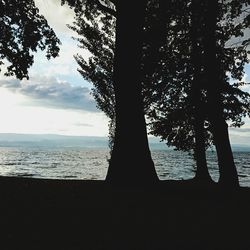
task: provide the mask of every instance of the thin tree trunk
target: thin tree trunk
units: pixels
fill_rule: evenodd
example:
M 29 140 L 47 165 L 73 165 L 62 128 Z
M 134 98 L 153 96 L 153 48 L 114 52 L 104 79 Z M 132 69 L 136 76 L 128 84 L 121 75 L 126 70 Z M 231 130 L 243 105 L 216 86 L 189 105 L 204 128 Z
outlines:
M 208 170 L 206 158 L 205 140 L 204 117 L 204 111 L 202 107 L 203 105 L 201 99 L 201 90 L 202 88 L 200 78 L 201 80 L 201 52 L 198 43 L 200 36 L 199 28 L 200 24 L 200 14 L 199 10 L 200 2 L 201 1 L 193 0 L 192 3 L 191 26 L 191 32 L 192 54 L 192 64 L 194 68 L 194 72 L 192 84 L 192 91 L 193 97 L 192 95 L 193 100 L 192 100 L 194 107 L 194 123 L 195 143 L 194 154 L 196 162 L 197 168 L 195 178 L 198 180 L 212 181 Z
M 142 40 L 142 32 L 145 14 L 146 0 L 140 1 L 117 1 L 116 8 L 117 15 L 116 28 L 116 43 L 114 63 L 114 85 L 116 105 L 116 123 L 114 143 L 112 151 L 106 180 L 112 183 L 129 186 L 134 185 L 147 185 L 156 182 L 158 179 L 151 156 L 148 143 L 145 118 L 141 93 L 142 89 L 141 84 L 141 74 Z
M 205 38 L 205 47 L 207 70 L 207 83 L 208 99 L 209 115 L 210 121 L 212 125 L 212 130 L 217 153 L 219 169 L 220 174 L 219 183 L 224 185 L 233 187 L 239 185 L 237 170 L 235 165 L 231 147 L 228 132 L 228 126 L 223 116 L 223 106 L 221 92 L 221 87 L 225 72 L 220 72 L 220 65 L 217 58 L 216 51 L 216 34 L 218 6 L 218 0 L 206 0 L 207 14 L 205 18 L 205 32 L 204 30 Z
M 204 132 L 205 134 L 204 127 L 204 120 L 199 118 L 199 112 L 196 107 L 195 123 L 194 127 L 195 135 L 195 147 L 194 151 L 197 168 L 196 170 L 195 179 L 200 180 L 208 181 L 208 182 L 212 181 L 211 177 L 208 170 L 206 157 L 206 153 L 204 137 Z

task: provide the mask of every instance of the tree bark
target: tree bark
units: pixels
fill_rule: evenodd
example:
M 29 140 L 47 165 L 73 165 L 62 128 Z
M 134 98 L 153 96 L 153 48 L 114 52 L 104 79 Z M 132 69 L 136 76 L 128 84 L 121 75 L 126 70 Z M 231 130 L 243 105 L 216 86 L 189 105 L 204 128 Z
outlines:
M 211 177 L 209 173 L 207 164 L 206 155 L 205 143 L 204 134 L 205 133 L 204 128 L 204 121 L 203 119 L 198 116 L 200 116 L 200 112 L 199 108 L 195 108 L 195 123 L 194 127 L 195 137 L 195 146 L 194 153 L 197 167 L 195 177 L 195 179 L 209 182 L 212 181 Z
M 148 185 L 156 182 L 158 179 L 151 156 L 148 143 L 145 118 L 141 92 L 142 92 L 141 79 L 142 36 L 144 19 L 147 0 L 137 1 L 117 1 L 116 8 L 117 17 L 116 24 L 116 44 L 114 62 L 114 84 L 116 107 L 116 123 L 114 143 L 106 179 L 107 181 L 115 184 L 128 186 L 135 185 Z
M 218 61 L 216 50 L 216 33 L 218 10 L 218 0 L 207 0 L 206 3 L 207 8 L 207 12 L 205 18 L 205 28 L 204 32 L 206 66 L 207 80 L 208 105 L 209 109 L 208 113 L 210 121 L 212 125 L 212 131 L 214 138 L 215 145 L 217 153 L 219 169 L 220 174 L 219 183 L 231 187 L 235 187 L 239 185 L 237 170 L 235 165 L 231 147 L 229 137 L 228 130 L 228 126 L 223 115 L 223 103 L 221 93 L 222 85 L 224 77 L 225 72 L 221 72 L 219 60 Z
M 191 59 L 194 71 L 193 76 L 192 87 L 191 85 L 192 91 L 192 101 L 194 108 L 194 122 L 195 144 L 194 153 L 197 167 L 196 172 L 195 179 L 200 180 L 210 181 L 212 180 L 208 170 L 206 156 L 205 140 L 204 117 L 204 111 L 202 102 L 201 97 L 202 84 L 201 77 L 201 66 L 202 62 L 201 57 L 201 49 L 198 44 L 201 35 L 200 32 L 200 26 L 201 24 L 199 8 L 200 6 L 200 0 L 193 0 L 191 8 L 192 13 L 191 14 L 191 36 L 192 52 Z

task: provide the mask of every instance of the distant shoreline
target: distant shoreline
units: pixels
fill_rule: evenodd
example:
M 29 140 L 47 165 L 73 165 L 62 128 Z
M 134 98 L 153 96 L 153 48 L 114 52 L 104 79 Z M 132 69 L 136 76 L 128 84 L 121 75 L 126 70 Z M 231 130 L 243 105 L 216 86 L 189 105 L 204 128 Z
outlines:
M 109 149 L 108 144 L 108 137 L 94 136 L 71 136 L 67 135 L 47 134 L 22 134 L 4 133 L 0 133 L 0 147 L 20 147 L 24 146 L 25 147 L 32 146 L 36 145 L 40 147 L 45 147 L 49 145 L 53 147 L 74 147 L 85 148 L 83 147 L 90 148 L 105 148 Z M 173 150 L 173 148 L 166 145 L 165 142 L 161 142 L 159 138 L 153 137 L 149 137 L 149 145 L 152 150 Z M 232 148 L 234 152 L 250 152 L 250 146 L 242 144 L 232 144 Z M 132 143 L 132 137 L 131 140 Z

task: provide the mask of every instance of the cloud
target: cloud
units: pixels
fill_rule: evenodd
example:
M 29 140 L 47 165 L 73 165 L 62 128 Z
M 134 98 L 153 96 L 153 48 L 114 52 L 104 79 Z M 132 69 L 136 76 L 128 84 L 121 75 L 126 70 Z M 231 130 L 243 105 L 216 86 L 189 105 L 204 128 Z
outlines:
M 0 80 L 0 87 L 6 88 L 15 93 L 18 93 L 28 97 L 32 100 L 32 104 L 45 107 L 55 108 L 70 109 L 74 109 L 92 112 L 98 112 L 95 102 L 90 92 L 89 88 L 81 86 L 74 86 L 69 83 L 65 81 L 61 81 L 54 77 L 37 77 L 31 77 L 30 80 L 25 80 L 21 81 L 14 79 L 4 80 Z
M 48 61 L 46 58 L 44 53 L 42 52 L 35 54 L 35 62 L 33 66 L 30 71 L 31 74 L 37 73 L 49 76 L 50 75 L 52 76 L 56 74 L 57 75 L 65 76 L 74 75 L 78 75 L 83 81 L 83 79 L 77 70 L 78 66 L 79 67 L 73 56 L 77 54 L 81 54 L 83 57 L 87 59 L 90 55 L 90 54 L 87 50 L 81 49 L 77 46 L 77 42 L 75 41 L 70 37 L 64 37 L 62 40 L 62 45 L 60 48 L 59 56 Z
M 93 124 L 85 123 L 79 122 L 74 123 L 75 126 L 84 127 L 93 127 Z
M 68 5 L 64 4 L 66 5 L 61 6 L 61 0 L 35 0 L 35 3 L 38 8 L 40 13 L 45 16 L 49 24 L 56 32 L 60 33 L 64 33 L 72 34 L 73 30 L 72 32 L 66 25 L 67 24 L 71 24 L 74 20 L 74 11 L 68 7 Z
M 7 80 L 7 77 L 2 76 L 0 80 L 0 86 L 3 87 L 7 88 L 13 91 L 13 92 L 20 87 L 20 80 L 19 80 L 12 78 Z

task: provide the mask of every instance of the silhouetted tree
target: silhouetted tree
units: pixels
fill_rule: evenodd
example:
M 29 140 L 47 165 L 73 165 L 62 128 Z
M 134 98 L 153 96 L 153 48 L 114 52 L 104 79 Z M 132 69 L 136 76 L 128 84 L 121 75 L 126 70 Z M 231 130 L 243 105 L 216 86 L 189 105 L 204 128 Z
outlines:
M 176 5 L 163 1 L 151 1 L 147 7 L 146 22 L 143 37 L 144 37 L 142 71 L 144 79 L 143 86 L 144 107 L 146 111 L 152 102 L 152 80 L 157 76 L 157 82 L 162 78 L 162 74 L 170 76 L 168 80 L 173 82 L 173 84 L 168 84 L 168 89 L 177 89 L 175 93 L 179 93 L 179 90 L 185 86 L 181 81 L 183 81 L 188 84 L 185 80 L 186 76 L 184 78 L 176 75 L 182 70 L 183 56 L 179 55 L 179 61 L 177 62 L 177 55 L 172 56 L 172 51 L 176 50 L 177 45 L 175 43 L 168 47 L 169 42 L 177 37 L 176 27 L 170 25 L 172 21 L 177 22 L 174 10 L 180 8 L 180 2 Z M 112 74 L 113 68 L 112 68 L 114 45 L 114 18 L 111 17 L 106 19 L 101 19 L 103 25 L 100 29 L 100 19 L 91 20 L 91 24 L 82 18 L 77 19 L 72 29 L 84 38 L 78 39 L 82 47 L 89 50 L 92 54 L 91 58 L 88 61 L 78 54 L 75 58 L 80 66 L 79 70 L 84 78 L 92 82 L 94 86 L 93 90 L 94 96 L 100 109 L 102 109 L 111 120 L 110 127 L 111 146 L 114 138 L 115 113 L 114 108 L 115 104 Z M 155 73 L 158 64 L 166 55 L 170 57 L 165 60 L 164 65 L 170 62 L 176 64 L 175 68 L 171 67 L 160 71 L 158 75 Z M 175 140 L 172 144 L 182 145 L 182 149 L 186 149 L 183 143 L 184 139 L 183 137 L 179 140 Z M 158 84 L 156 84 L 157 93 L 160 93 Z M 173 103 L 177 101 L 172 94 Z M 185 24 L 186 20 L 185 17 L 181 24 Z M 198 174 L 206 171 L 197 171 Z M 195 154 L 201 158 L 201 154 Z M 199 170 L 201 164 L 198 161 Z M 200 151 L 204 149 L 197 147 Z M 173 80 L 178 78 L 178 82 Z M 170 130 L 173 126 L 168 126 Z M 105 27 L 109 27 L 108 31 Z M 173 120 L 173 116 L 172 118 L 168 120 Z
M 144 110 L 152 120 L 151 125 L 152 133 L 166 139 L 168 144 L 182 150 L 190 150 L 195 149 L 195 155 L 197 162 L 197 177 L 209 179 L 206 163 L 204 146 L 206 149 L 213 141 L 211 125 L 207 115 L 210 108 L 207 103 L 206 76 L 204 70 L 206 66 L 205 47 L 205 27 L 204 12 L 207 6 L 195 0 L 190 6 L 190 1 L 177 1 L 173 4 L 168 4 L 163 1 L 150 1 L 147 7 L 143 38 L 143 59 L 141 63 L 142 72 L 143 96 Z M 85 38 L 79 40 L 83 47 L 88 49 L 93 54 L 89 61 L 79 56 L 75 56 L 81 67 L 80 71 L 85 78 L 94 84 L 94 95 L 100 108 L 114 121 L 115 117 L 114 107 L 115 103 L 112 73 L 113 69 L 114 45 L 114 18 L 110 15 L 104 15 L 100 18 L 96 17 L 89 22 L 79 18 L 74 29 Z M 246 26 L 235 24 L 235 17 L 239 16 L 239 11 L 235 14 L 230 4 L 224 5 L 221 12 L 228 14 L 228 20 L 223 20 L 225 25 L 219 25 L 219 31 L 225 35 L 216 38 L 220 47 L 219 52 L 222 74 L 231 73 L 234 79 L 241 80 L 244 65 L 247 61 L 246 52 L 246 39 L 240 43 L 238 47 L 225 48 L 225 44 L 232 36 L 239 37 Z M 242 118 L 249 113 L 249 95 L 239 89 L 241 83 L 230 84 L 227 76 L 225 82 L 226 87 L 222 93 L 224 111 L 223 116 L 225 120 L 231 121 L 233 126 L 242 126 Z M 111 122 L 111 130 L 114 130 L 114 122 Z M 235 60 L 239 61 L 236 65 Z
M 99 10 L 98 14 L 92 15 L 86 14 L 77 16 L 73 26 L 69 27 L 81 36 L 76 39 L 79 41 L 79 47 L 90 52 L 91 56 L 86 58 L 78 54 L 74 56 L 79 66 L 78 70 L 83 77 L 85 79 L 93 84 L 92 93 L 96 101 L 98 108 L 102 110 L 110 119 L 109 129 L 110 141 L 110 147 L 112 150 L 112 147 L 115 129 L 115 98 L 113 82 L 113 69 L 115 45 L 115 25 L 116 21 L 115 14 Z
M 206 161 L 205 150 L 209 138 L 209 134 L 205 134 L 202 122 L 201 110 L 198 76 L 199 76 L 199 62 L 197 62 L 198 51 L 192 50 L 195 43 L 190 34 L 194 35 L 199 24 L 195 22 L 196 27 L 193 27 L 193 21 L 190 9 L 189 1 L 175 1 L 168 7 L 170 11 L 168 14 L 169 18 L 161 32 L 165 34 L 165 40 L 157 50 L 162 52 L 157 52 L 159 60 L 157 65 L 153 69 L 153 78 L 146 73 L 146 82 L 151 83 L 151 87 L 147 87 L 148 93 L 147 92 L 149 106 L 148 115 L 151 121 L 150 123 L 151 133 L 158 136 L 167 141 L 168 145 L 173 146 L 178 150 L 193 151 L 197 166 L 196 173 L 196 179 L 211 180 L 207 167 Z M 151 57 L 147 55 L 146 63 L 149 65 L 145 68 L 152 68 Z M 152 35 L 151 47 L 155 47 L 153 40 L 157 34 Z M 158 20 L 156 27 L 161 27 L 163 20 Z M 161 8 L 158 12 L 162 12 Z
M 39 11 L 36 7 L 33 0 L 1 0 L 0 3 L 0 66 L 7 65 L 5 72 L 5 76 L 11 76 L 13 75 L 20 79 L 28 78 L 28 70 L 34 61 L 33 52 L 37 52 L 37 49 L 46 50 L 46 57 L 49 59 L 58 55 L 60 41 L 43 16 L 39 14 Z
M 147 1 L 143 0 L 130 5 L 127 1 L 116 1 L 116 38 L 114 58 L 114 83 L 116 124 L 115 125 L 115 132 L 114 143 L 107 176 L 107 180 L 114 180 L 122 182 L 130 181 L 134 183 L 141 182 L 150 183 L 154 182 L 158 179 L 150 153 L 148 143 L 142 98 L 141 71 L 141 67 L 143 36 L 143 28 L 145 16 L 146 5 Z M 132 134 L 132 138 L 128 135 Z
M 174 38 L 177 42 L 179 37 L 185 43 L 185 47 L 191 47 L 191 51 L 185 50 L 183 42 L 176 52 L 182 54 L 186 59 L 190 58 L 188 64 L 191 64 L 192 70 L 183 67 L 183 72 L 186 72 L 186 76 L 192 85 L 184 84 L 191 87 L 185 89 L 185 95 L 192 98 L 183 106 L 177 105 L 177 110 L 174 105 L 183 92 L 178 92 L 174 96 L 167 88 L 167 96 L 172 95 L 171 98 L 164 98 L 168 103 L 164 106 L 163 98 L 154 98 L 159 101 L 154 105 L 151 114 L 153 121 L 151 125 L 154 134 L 162 136 L 167 139 L 169 145 L 177 142 L 182 150 L 197 147 L 197 129 L 200 130 L 200 140 L 204 134 L 201 130 L 204 119 L 207 140 L 205 142 L 210 144 L 216 135 L 211 136 L 211 132 L 215 133 L 216 127 L 211 126 L 211 118 L 210 114 L 214 112 L 213 106 L 210 106 L 208 102 L 208 92 L 207 88 L 213 79 L 212 85 L 216 85 L 213 71 L 207 72 L 207 62 L 212 62 L 211 58 L 207 59 L 206 55 L 211 55 L 211 51 L 206 45 L 211 44 L 211 33 L 209 36 L 206 28 L 206 17 L 211 17 L 206 11 L 208 7 L 204 1 L 193 1 L 192 5 L 188 4 L 191 8 L 191 12 L 186 8 L 186 14 L 190 13 L 191 17 L 191 25 L 184 28 L 191 31 L 191 46 L 187 36 L 183 35 L 181 32 Z M 231 126 L 241 126 L 243 123 L 242 118 L 249 114 L 250 101 L 249 94 L 239 89 L 242 82 L 231 84 L 226 74 L 229 71 L 234 79 L 241 81 L 244 73 L 244 64 L 248 62 L 246 46 L 248 39 L 242 39 L 238 46 L 226 47 L 225 43 L 233 37 L 241 37 L 245 28 L 246 18 L 242 18 L 239 23 L 238 18 L 243 9 L 240 7 L 241 1 L 226 2 L 228 3 L 222 3 L 217 9 L 220 13 L 216 23 L 217 37 L 216 35 L 217 51 L 217 69 L 223 77 L 223 91 L 220 92 L 222 103 L 221 101 L 222 112 L 220 113 L 221 119 L 231 121 Z M 169 103 L 173 96 L 175 101 L 172 110 Z M 221 176 L 220 183 L 224 178 L 225 172 L 231 171 L 220 171 Z M 232 172 L 227 174 L 233 178 L 238 173 Z M 166 93 L 162 87 L 160 96 Z M 219 164 L 221 169 L 222 165 L 220 159 Z M 211 101 L 215 95 L 211 94 Z M 217 151 L 219 157 L 221 151 Z M 186 61 L 182 60 L 184 66 Z M 236 5 L 240 6 L 235 10 Z M 228 167 L 224 163 L 224 168 Z M 197 20 L 192 22 L 193 18 Z M 198 156 L 202 155 L 200 151 Z M 233 182 L 227 181 L 233 185 Z M 183 141 L 187 142 L 182 145 Z M 194 119 L 192 124 L 192 116 Z M 195 8 L 192 7 L 195 3 Z M 210 40 L 207 39 L 210 35 Z M 173 59 L 172 62 L 177 62 Z M 166 66 L 171 68 L 171 65 Z M 156 96 L 158 95 L 156 90 Z M 206 167 L 200 169 L 206 169 Z
M 211 179 L 208 170 L 206 158 L 206 149 L 205 134 L 206 132 L 204 127 L 206 115 L 204 111 L 204 104 L 202 98 L 202 88 L 201 84 L 202 72 L 202 50 L 200 47 L 200 43 L 201 31 L 200 27 L 201 23 L 199 6 L 197 6 L 197 1 L 193 0 L 191 3 L 191 20 L 190 24 L 191 50 L 191 63 L 193 67 L 193 77 L 191 85 L 191 101 L 193 104 L 193 123 L 195 143 L 194 148 L 194 155 L 197 163 L 196 178 L 210 181 Z
M 220 175 L 219 182 L 225 185 L 235 186 L 239 185 L 237 172 L 228 135 L 228 126 L 224 115 L 223 98 L 223 92 L 229 87 L 226 80 L 226 72 L 220 60 L 222 59 L 218 52 L 223 49 L 218 43 L 220 40 L 224 46 L 224 44 L 221 38 L 224 34 L 218 34 L 219 26 L 218 21 L 224 13 L 220 11 L 222 6 L 218 0 L 213 0 L 211 1 L 205 1 L 205 7 L 204 30 L 203 29 L 204 37 L 204 43 L 205 63 L 206 81 L 206 85 L 208 101 L 208 114 L 214 139 L 218 160 Z
M 146 126 L 142 98 L 141 71 L 143 25 L 145 17 L 145 12 L 147 0 L 137 2 L 127 1 L 91 1 L 80 1 L 68 1 L 71 5 L 76 7 L 77 18 L 85 18 L 90 21 L 95 17 L 97 17 L 100 12 L 115 15 L 116 19 L 115 28 L 115 42 L 113 68 L 113 72 L 112 76 L 114 93 L 115 107 L 115 133 L 113 146 L 106 180 L 113 183 L 136 185 L 153 183 L 157 181 L 158 179 L 150 153 L 147 137 Z M 113 3 L 115 7 L 115 11 L 111 7 Z M 84 11 L 84 17 L 80 14 Z M 95 46 L 95 50 L 101 49 Z M 100 14 L 99 18 L 103 18 Z
M 205 116 L 203 106 L 204 106 L 202 98 L 202 88 L 201 84 L 202 66 L 201 57 L 202 59 L 202 53 L 201 49 L 199 45 L 200 31 L 201 19 L 200 21 L 199 8 L 195 0 L 192 0 L 190 6 L 190 27 L 185 27 L 190 29 L 189 33 L 190 45 L 190 63 L 192 66 L 192 70 L 190 75 L 193 79 L 190 79 L 191 86 L 190 87 L 190 96 L 189 98 L 191 106 L 191 113 L 190 113 L 193 118 L 191 122 L 193 128 L 194 142 L 193 151 L 196 162 L 197 167 L 195 177 L 196 179 L 201 180 L 211 181 L 211 178 L 209 174 L 207 165 L 206 156 L 206 145 L 205 134 L 206 132 L 204 126 L 205 120 Z M 207 138 L 208 140 L 209 136 L 208 134 Z

